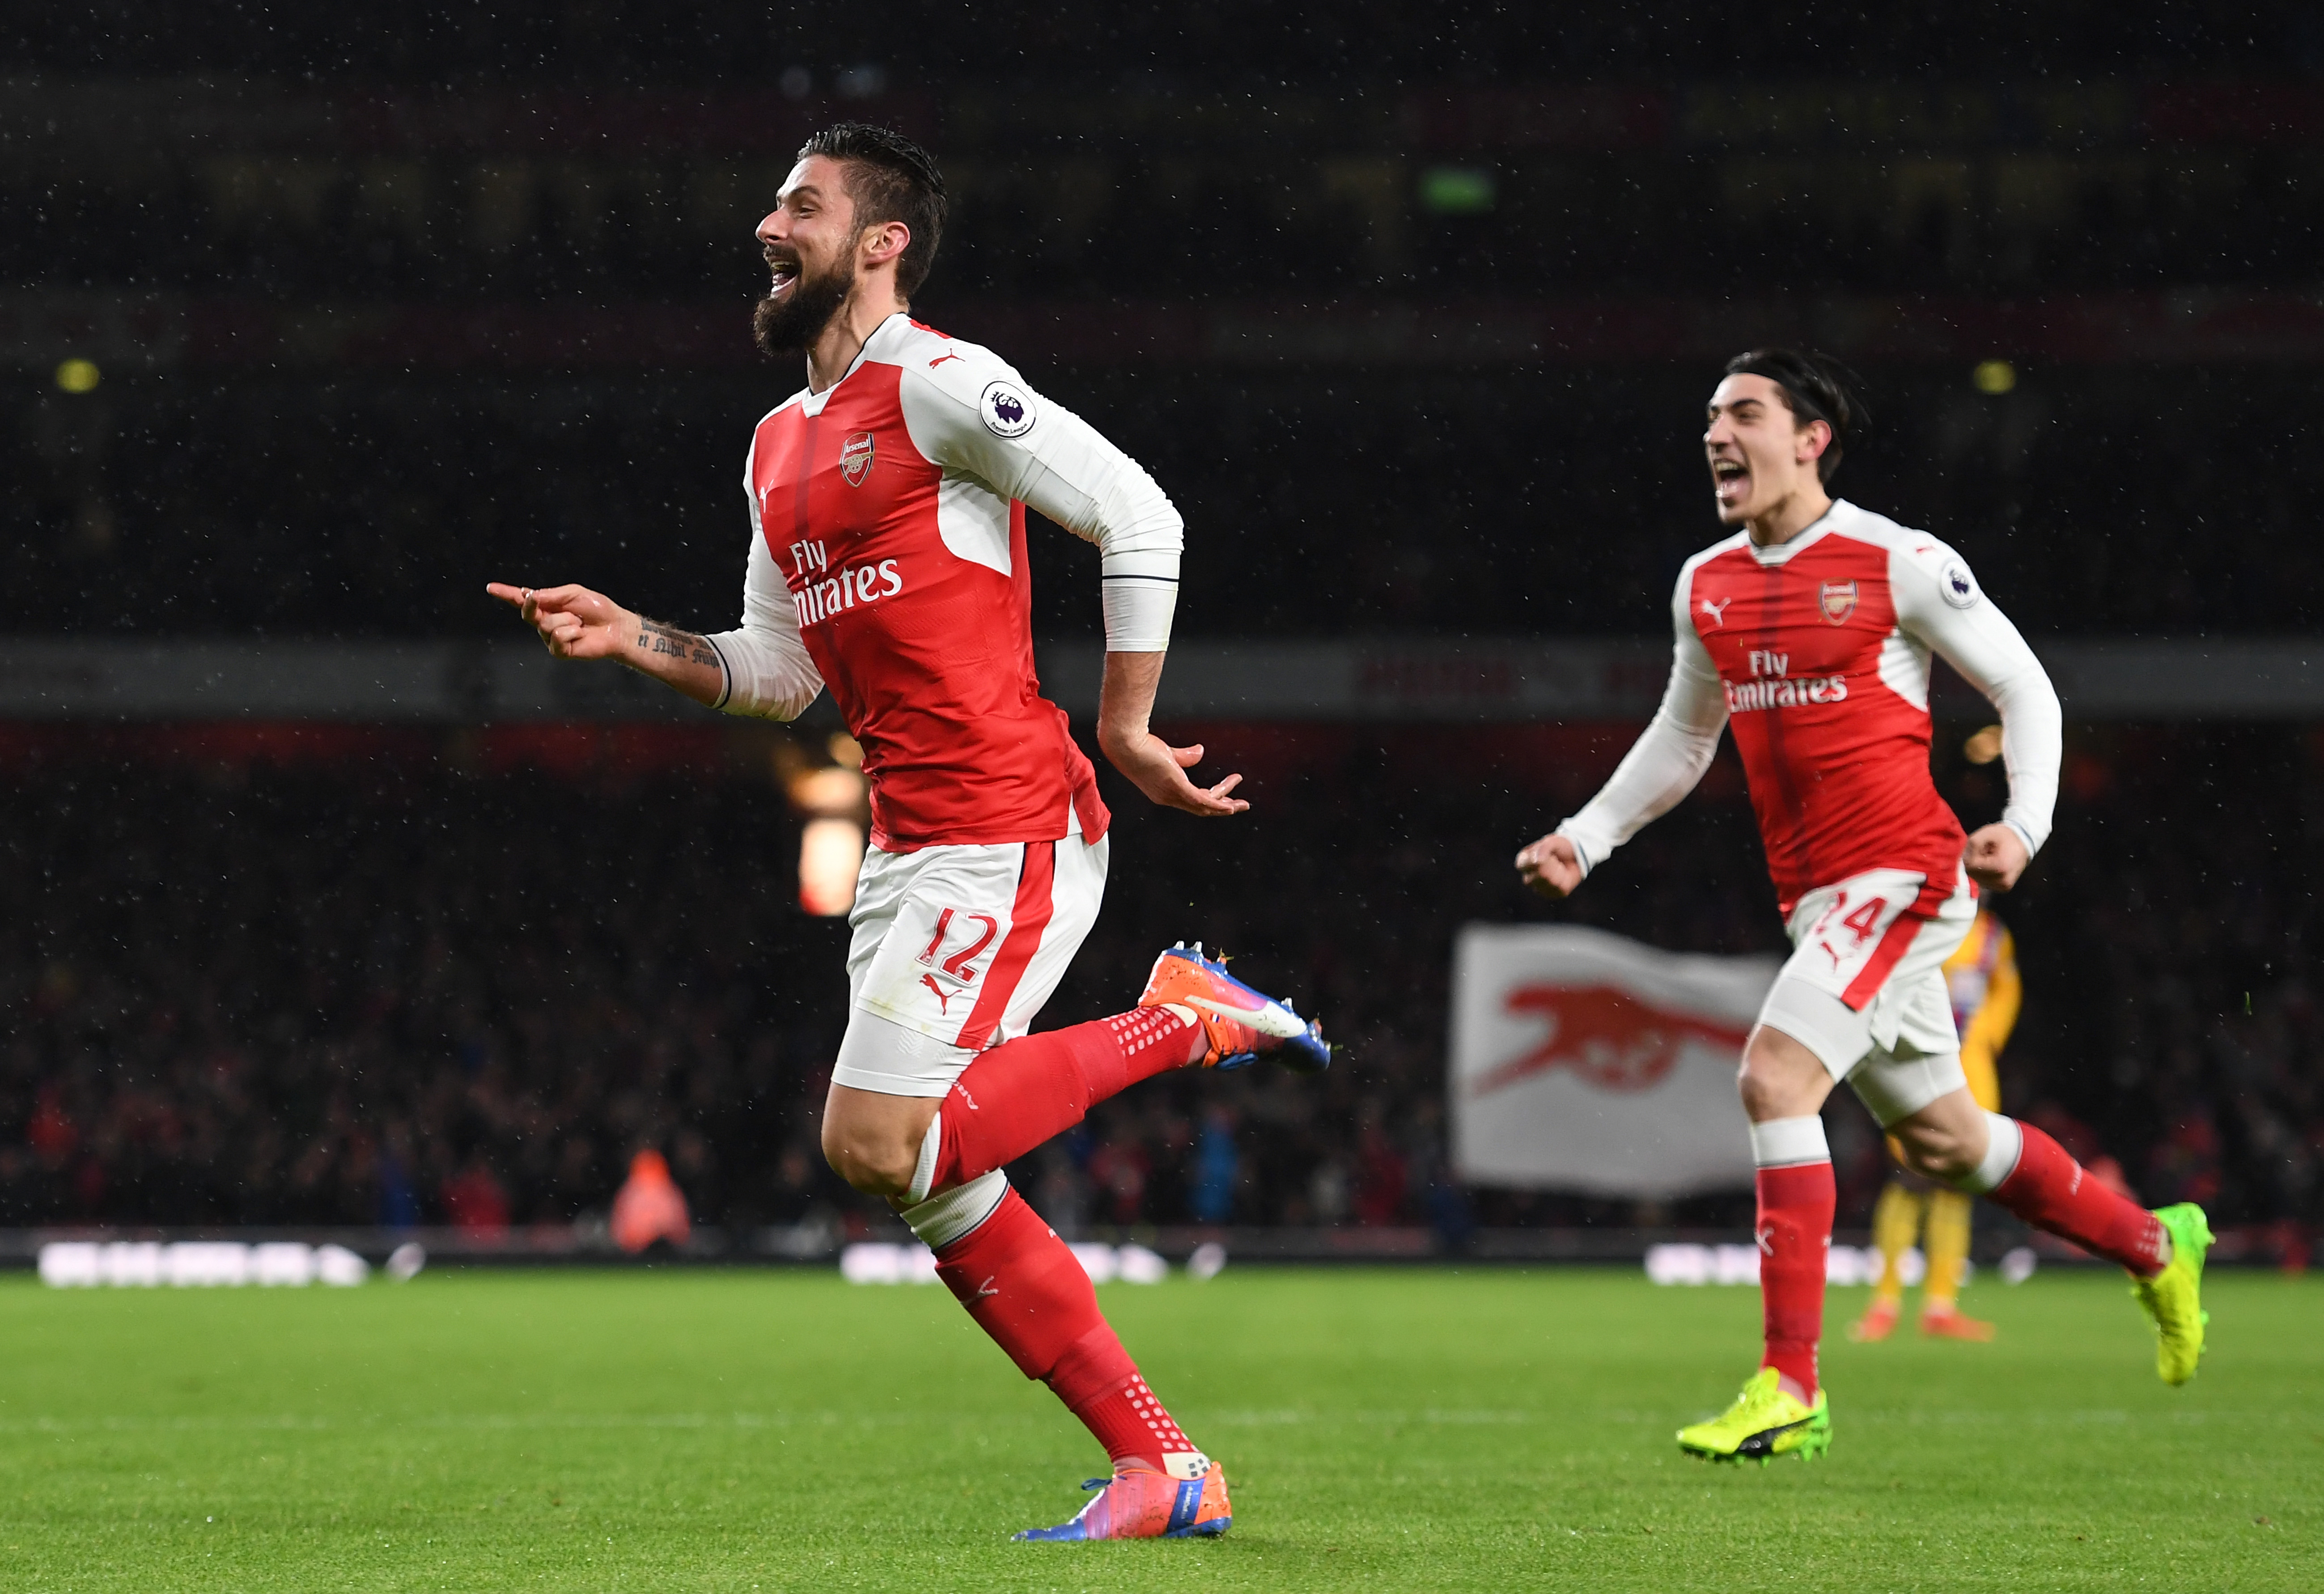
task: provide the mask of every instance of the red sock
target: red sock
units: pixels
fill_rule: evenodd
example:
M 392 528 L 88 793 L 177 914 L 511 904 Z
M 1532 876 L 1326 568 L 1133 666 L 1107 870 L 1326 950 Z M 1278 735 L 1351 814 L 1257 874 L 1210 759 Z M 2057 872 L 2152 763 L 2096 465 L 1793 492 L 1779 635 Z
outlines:
M 1831 1162 L 1759 1169 L 1756 1180 L 1765 1339 L 1762 1367 L 1772 1367 L 1796 1382 L 1812 1403 L 1818 1388 L 1817 1348 L 1821 1334 L 1826 1279 L 1826 1260 L 1835 1216 L 1836 1184 Z
M 1133 1361 L 1099 1311 L 1093 1285 L 1070 1249 L 1011 1188 L 989 1219 L 938 1254 L 938 1275 L 972 1315 L 1028 1378 L 1045 1379 L 1118 1462 L 1131 1460 L 1162 1471 L 1167 1451 L 1194 1449 L 1146 1387 Z
M 1106 1449 L 1118 1470 L 1126 1464 L 1163 1471 L 1169 1453 L 1196 1451 L 1154 1395 L 1109 1328 L 1102 1346 L 1094 1346 L 1085 1364 L 1075 1365 L 1072 1352 L 1049 1380 L 1052 1388 Z M 1127 1371 L 1116 1370 L 1115 1360 Z
M 1156 1073 L 1184 1066 L 1200 1055 L 1204 1032 L 1165 1009 L 1147 1009 L 1002 1043 L 975 1057 L 945 1096 L 938 1111 L 943 1127 L 932 1191 L 942 1191 L 1001 1167 L 1081 1121 L 1090 1107 Z
M 2152 1213 L 2088 1175 L 2087 1171 L 2046 1132 L 2019 1120 L 2024 1147 L 2015 1168 L 1989 1193 L 1992 1200 L 2027 1222 L 2068 1239 L 2144 1277 L 2161 1271 L 2164 1230 Z

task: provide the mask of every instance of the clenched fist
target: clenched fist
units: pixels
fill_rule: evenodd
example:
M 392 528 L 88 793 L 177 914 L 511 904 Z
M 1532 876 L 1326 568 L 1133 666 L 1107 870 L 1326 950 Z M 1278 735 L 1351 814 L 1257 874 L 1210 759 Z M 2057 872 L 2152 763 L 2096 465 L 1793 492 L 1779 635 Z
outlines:
M 2011 826 L 1997 823 L 1981 827 L 1968 838 L 1963 859 L 1965 869 L 1982 891 L 2005 893 L 2015 886 L 2031 859 L 2023 838 Z
M 1584 874 L 1575 844 L 1563 834 L 1550 834 L 1530 844 L 1517 854 L 1516 865 L 1524 882 L 1549 899 L 1562 899 L 1578 887 Z

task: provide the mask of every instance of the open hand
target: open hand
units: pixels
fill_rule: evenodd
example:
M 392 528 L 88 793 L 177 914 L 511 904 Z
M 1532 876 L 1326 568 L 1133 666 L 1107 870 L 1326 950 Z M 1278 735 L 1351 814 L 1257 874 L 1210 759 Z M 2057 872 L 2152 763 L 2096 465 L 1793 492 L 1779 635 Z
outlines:
M 1120 735 L 1100 734 L 1101 745 L 1110 761 L 1154 803 L 1203 816 L 1225 816 L 1248 810 L 1249 802 L 1229 796 L 1241 781 L 1240 774 L 1231 774 L 1208 788 L 1194 785 L 1185 772 L 1204 758 L 1203 745 L 1175 749 L 1148 731 Z
M 602 594 L 576 585 L 535 589 L 490 582 L 487 593 L 518 609 L 528 624 L 532 625 L 550 652 L 560 659 L 590 659 L 621 656 L 632 641 L 637 627 L 637 617 Z
M 2030 861 L 2026 844 L 2015 830 L 2006 825 L 1997 823 L 1981 827 L 1969 837 L 1962 859 L 1968 872 L 1982 891 L 2006 893 L 2016 883 Z
M 1576 847 L 1569 837 L 1553 832 L 1519 851 L 1515 861 L 1522 880 L 1537 892 L 1554 900 L 1563 898 L 1578 887 L 1584 874 Z

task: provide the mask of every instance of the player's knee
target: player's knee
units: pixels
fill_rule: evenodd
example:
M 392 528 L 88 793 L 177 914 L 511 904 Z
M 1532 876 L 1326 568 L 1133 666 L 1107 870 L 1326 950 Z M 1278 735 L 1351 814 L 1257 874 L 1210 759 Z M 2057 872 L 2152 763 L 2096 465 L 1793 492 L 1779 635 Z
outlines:
M 1747 1047 L 1738 1075 L 1738 1095 L 1748 1118 L 1754 1122 L 1812 1114 L 1820 1110 L 1830 1083 L 1812 1054 L 1786 1037 L 1775 1039 L 1763 1030 L 1755 1033 Z
M 1738 1095 L 1748 1118 L 1754 1123 L 1790 1115 L 1784 1110 L 1784 1093 L 1777 1083 L 1762 1073 L 1752 1069 L 1748 1059 L 1737 1074 Z

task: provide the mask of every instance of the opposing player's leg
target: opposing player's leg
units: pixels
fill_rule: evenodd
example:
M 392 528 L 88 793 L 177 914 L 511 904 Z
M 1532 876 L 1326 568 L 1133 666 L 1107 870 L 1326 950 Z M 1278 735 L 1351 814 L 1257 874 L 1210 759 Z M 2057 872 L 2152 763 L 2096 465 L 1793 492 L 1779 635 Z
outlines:
M 1925 1200 L 1924 1193 L 1893 1176 L 1885 1185 L 1876 1203 L 1873 1218 L 1873 1241 L 1880 1260 L 1880 1271 L 1875 1282 L 1873 1298 L 1864 1316 L 1849 1329 L 1849 1338 L 1861 1343 L 1885 1341 L 1893 1331 L 1900 1314 L 1904 1284 L 1902 1274 L 1904 1255 L 1918 1241 Z
M 1966 1268 L 1971 1232 L 1972 1198 L 1960 1191 L 1945 1189 L 1931 1192 L 1927 1198 L 1925 1256 L 1926 1272 L 1919 1328 L 1923 1335 L 1978 1342 L 1994 1339 L 1992 1324 L 1960 1313 L 1958 1304 L 1959 1290 Z
M 1830 1447 L 1829 1399 L 1820 1387 L 1817 1359 L 1825 1293 L 1825 1263 L 1835 1212 L 1836 1188 L 1820 1109 L 1832 1084 L 1831 1075 L 1817 1056 L 1789 1036 L 1762 1024 L 1748 1040 L 1739 1079 L 1755 1159 L 1764 1337 L 1762 1364 L 1725 1414 L 1680 1430 L 1678 1442 L 1688 1453 L 1718 1460 L 1762 1460 L 1794 1453 L 1810 1460 Z
M 1960 1191 L 1941 1188 L 1929 1194 L 1926 1227 L 1926 1279 L 1919 1329 L 1923 1335 L 1978 1342 L 1992 1341 L 1996 1333 L 1992 1325 L 1959 1311 L 1958 1292 L 1967 1267 L 1973 1225 L 1974 1198 Z M 1997 1113 L 2001 1105 L 1997 1069 L 1991 1046 L 1964 1044 L 1958 1054 L 1969 1091 L 1978 1107 Z M 1901 1159 L 1901 1151 L 1892 1136 L 1889 1144 Z

